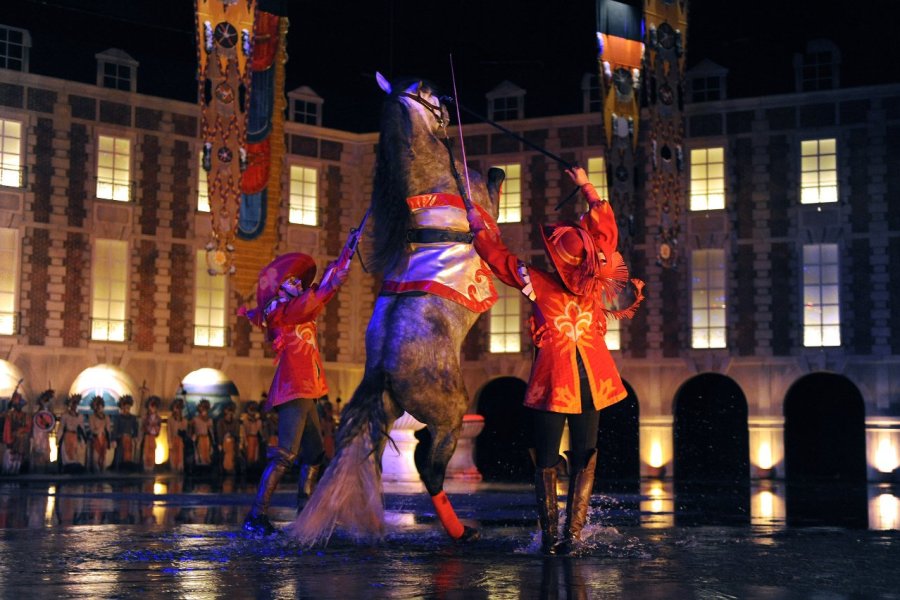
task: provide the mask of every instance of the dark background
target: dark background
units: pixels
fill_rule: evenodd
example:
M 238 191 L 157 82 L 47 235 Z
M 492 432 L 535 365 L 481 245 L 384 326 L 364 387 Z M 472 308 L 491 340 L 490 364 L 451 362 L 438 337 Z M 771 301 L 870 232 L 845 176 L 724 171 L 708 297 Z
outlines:
M 376 69 L 389 76 L 427 77 L 450 93 L 449 55 L 453 54 L 460 102 L 484 112 L 484 94 L 506 78 L 526 90 L 525 117 L 581 112 L 581 76 L 596 69 L 594 0 L 451 0 L 447 2 L 400 0 L 288 0 L 290 22 L 287 91 L 306 84 L 324 98 L 324 126 L 357 131 L 374 131 L 377 125 L 379 93 L 373 77 Z M 852 3 L 817 0 L 689 0 L 688 66 L 707 58 L 729 69 L 728 92 L 729 98 L 793 92 L 793 53 L 803 51 L 808 40 L 821 37 L 833 40 L 842 52 L 841 87 L 900 81 L 899 44 L 892 35 L 900 19 L 900 0 L 858 0 Z M 31 72 L 91 83 L 95 82 L 95 54 L 112 47 L 123 49 L 139 62 L 138 92 L 196 102 L 196 46 L 194 38 L 194 3 L 190 0 L 3 0 L 0 4 L 0 23 L 28 29 L 32 34 Z

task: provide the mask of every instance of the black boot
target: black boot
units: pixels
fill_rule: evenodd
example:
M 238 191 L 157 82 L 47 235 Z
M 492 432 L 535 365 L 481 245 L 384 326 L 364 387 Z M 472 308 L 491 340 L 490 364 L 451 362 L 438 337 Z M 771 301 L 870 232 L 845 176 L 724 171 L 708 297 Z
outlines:
M 576 545 L 581 539 L 581 532 L 586 523 L 595 476 L 595 472 L 597 457 L 596 449 L 590 451 L 586 465 L 581 469 L 570 474 L 567 498 L 566 517 L 563 542 L 559 545 L 558 552 L 562 554 L 570 554 Z
M 280 448 L 270 450 L 269 462 L 261 477 L 256 497 L 252 506 L 244 521 L 243 528 L 250 533 L 266 535 L 270 535 L 276 531 L 267 515 L 272 496 L 282 477 L 293 462 L 294 457 Z
M 535 487 L 537 506 L 541 531 L 541 549 L 542 553 L 550 555 L 556 554 L 556 548 L 558 541 L 558 533 L 559 513 L 557 491 L 558 473 L 557 469 L 558 464 L 548 468 L 537 468 L 535 472 Z
M 313 465 L 306 465 L 305 463 L 301 469 L 301 474 L 298 489 L 298 494 L 297 511 L 300 512 L 305 502 L 314 492 L 320 476 L 323 464 L 321 462 Z

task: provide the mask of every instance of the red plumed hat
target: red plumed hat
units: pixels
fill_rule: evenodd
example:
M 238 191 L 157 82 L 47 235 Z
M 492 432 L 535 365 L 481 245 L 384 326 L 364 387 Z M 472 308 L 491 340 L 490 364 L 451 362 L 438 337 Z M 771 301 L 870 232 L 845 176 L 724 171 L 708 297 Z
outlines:
M 572 293 L 576 295 L 583 295 L 592 291 L 594 284 L 594 280 L 599 264 L 594 242 L 589 232 L 576 223 L 566 221 L 551 225 L 544 225 L 541 229 L 542 237 L 547 254 L 553 263 L 565 287 Z
M 316 264 L 312 257 L 303 253 L 287 253 L 277 257 L 259 272 L 257 291 L 257 305 L 255 310 L 246 312 L 246 316 L 257 325 L 261 325 L 264 319 L 263 312 L 266 306 L 277 294 L 280 287 L 285 280 L 292 277 L 300 280 L 305 288 L 311 285 L 316 273 Z

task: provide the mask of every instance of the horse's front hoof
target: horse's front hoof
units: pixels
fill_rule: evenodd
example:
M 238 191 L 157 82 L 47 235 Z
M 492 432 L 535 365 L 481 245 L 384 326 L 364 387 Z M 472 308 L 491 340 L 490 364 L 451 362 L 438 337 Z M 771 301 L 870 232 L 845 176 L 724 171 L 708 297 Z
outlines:
M 464 530 L 461 536 L 455 539 L 456 542 L 461 543 L 465 543 L 474 542 L 480 539 L 480 534 L 478 530 L 468 526 L 464 526 Z

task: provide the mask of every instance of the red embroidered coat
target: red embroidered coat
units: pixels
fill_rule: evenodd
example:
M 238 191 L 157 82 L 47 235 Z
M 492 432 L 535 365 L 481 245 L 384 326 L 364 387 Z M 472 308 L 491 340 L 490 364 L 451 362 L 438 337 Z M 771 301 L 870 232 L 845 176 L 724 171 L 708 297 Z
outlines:
M 589 379 L 594 407 L 599 410 L 624 399 L 627 393 L 611 355 L 605 343 L 606 321 L 600 294 L 577 296 L 568 291 L 557 274 L 547 272 L 522 262 L 508 250 L 499 237 L 486 228 L 476 234 L 474 244 L 479 254 L 488 264 L 501 281 L 522 291 L 533 303 L 530 323 L 532 339 L 538 351 L 531 371 L 524 405 L 531 408 L 554 412 L 577 414 L 581 412 L 581 394 L 576 352 L 580 354 Z M 613 212 L 607 202 L 602 204 L 591 186 L 584 186 L 593 207 L 583 222 L 593 234 L 596 227 L 616 228 Z
M 277 365 L 265 405 L 267 410 L 297 398 L 318 398 L 329 392 L 317 343 L 316 319 L 324 309 L 325 305 L 336 293 L 337 288 L 330 286 L 319 287 L 315 285 L 302 292 L 299 296 L 275 303 L 265 318 L 268 335 L 277 354 Z

